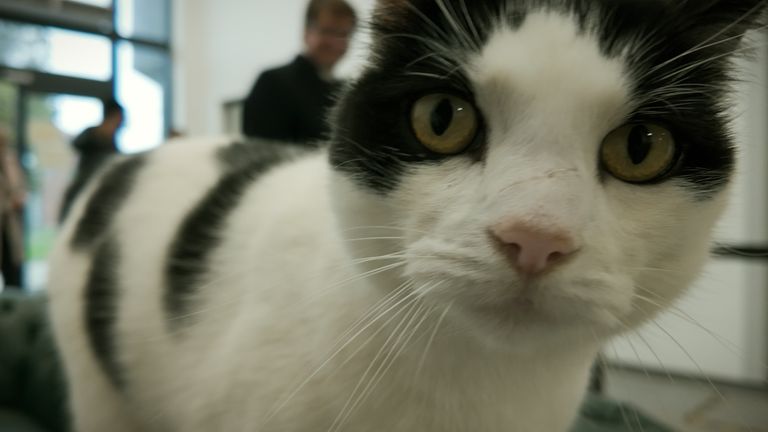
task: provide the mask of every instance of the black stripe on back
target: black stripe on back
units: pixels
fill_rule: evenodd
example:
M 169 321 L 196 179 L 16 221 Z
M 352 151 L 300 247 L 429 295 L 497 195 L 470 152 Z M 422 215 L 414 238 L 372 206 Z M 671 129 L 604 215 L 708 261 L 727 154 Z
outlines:
M 225 171 L 229 172 L 248 168 L 253 165 L 265 164 L 269 167 L 275 163 L 289 159 L 298 156 L 310 153 L 313 149 L 303 145 L 286 142 L 282 143 L 257 139 L 251 139 L 244 142 L 234 142 L 218 150 L 216 156 Z
M 209 257 L 222 241 L 222 232 L 229 216 L 238 205 L 244 193 L 250 185 L 269 169 L 289 158 L 294 151 L 260 143 L 230 145 L 219 152 L 218 156 L 225 170 L 223 175 L 189 214 L 183 222 L 171 246 L 166 271 L 166 290 L 164 299 L 169 328 L 177 329 L 187 321 L 193 308 L 192 298 L 196 293 L 205 275 L 210 272 Z M 264 148 L 254 149 L 248 146 L 264 146 Z
M 145 163 L 146 157 L 142 155 L 132 157 L 124 161 L 119 162 L 104 175 L 95 191 L 89 198 L 84 212 L 76 228 L 71 243 L 72 248 L 82 249 L 94 246 L 105 234 L 118 211 L 129 195 L 138 173 Z
M 96 250 L 85 288 L 85 295 L 84 318 L 86 330 L 91 347 L 98 361 L 109 380 L 118 388 L 124 388 L 124 381 L 117 357 L 117 347 L 115 337 L 119 297 L 119 290 L 116 273 L 119 260 L 119 255 L 116 243 L 111 239 L 105 239 Z

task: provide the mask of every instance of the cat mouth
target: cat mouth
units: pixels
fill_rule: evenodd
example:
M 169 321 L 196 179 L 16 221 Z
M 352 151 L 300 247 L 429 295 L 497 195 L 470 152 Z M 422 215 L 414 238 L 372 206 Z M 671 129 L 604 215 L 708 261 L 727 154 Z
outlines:
M 614 327 L 622 311 L 609 306 L 585 300 L 555 295 L 544 295 L 538 292 L 524 290 L 516 295 L 490 302 L 475 303 L 470 306 L 471 312 L 483 320 L 488 320 L 500 326 L 525 327 L 552 327 L 556 328 L 583 325 L 591 327 Z
M 613 329 L 621 326 L 620 321 L 631 312 L 631 293 L 634 282 L 628 275 L 606 270 L 575 276 L 558 272 L 536 277 L 524 278 L 510 270 L 482 267 L 483 271 L 471 271 L 467 261 L 452 259 L 436 265 L 432 260 L 424 264 L 420 261 L 411 262 L 406 276 L 429 287 L 421 294 L 440 305 L 453 304 L 465 311 L 471 319 L 498 327 L 532 327 L 558 329 L 569 326 L 586 327 L 597 329 Z

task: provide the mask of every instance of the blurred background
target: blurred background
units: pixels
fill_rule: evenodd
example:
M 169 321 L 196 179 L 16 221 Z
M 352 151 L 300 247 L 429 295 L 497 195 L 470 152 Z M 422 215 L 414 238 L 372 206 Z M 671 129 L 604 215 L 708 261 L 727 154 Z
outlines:
M 78 133 L 101 120 L 101 100 L 114 96 L 126 109 L 125 124 L 116 138 L 120 151 L 130 153 L 146 150 L 161 144 L 173 130 L 192 135 L 211 135 L 240 132 L 241 103 L 260 71 L 291 60 L 302 49 L 302 29 L 306 2 L 297 0 L 284 2 L 229 0 L 0 0 L 0 124 L 6 127 L 29 180 L 25 214 L 25 258 L 23 286 L 34 291 L 45 284 L 45 261 L 52 241 L 61 199 L 76 163 L 70 143 Z M 351 76 L 362 65 L 365 37 L 361 34 L 335 72 L 340 76 Z M 373 6 L 373 0 L 352 2 L 362 17 Z
M 172 134 L 212 135 L 240 133 L 243 100 L 261 71 L 288 62 L 302 50 L 305 0 L 0 0 L 0 126 L 22 171 L 25 193 L 20 206 L 23 258 L 20 286 L 25 292 L 44 292 L 47 275 L 46 261 L 56 230 L 62 198 L 78 161 L 70 143 L 81 131 L 102 121 L 102 99 L 117 98 L 125 109 L 125 123 L 115 139 L 120 152 L 133 153 L 157 147 Z M 727 216 L 718 228 L 716 257 L 687 297 L 676 308 L 639 331 L 613 341 L 604 352 L 604 364 L 596 385 L 609 395 L 631 402 L 680 431 L 768 431 L 768 152 L 768 51 L 765 38 L 755 35 L 756 61 L 742 63 L 744 79 L 737 98 L 735 130 L 740 144 L 742 163 Z M 353 77 L 363 64 L 367 39 L 365 30 L 355 33 L 349 52 L 335 70 L 338 77 Z M 363 21 L 373 7 L 374 0 L 350 1 Z

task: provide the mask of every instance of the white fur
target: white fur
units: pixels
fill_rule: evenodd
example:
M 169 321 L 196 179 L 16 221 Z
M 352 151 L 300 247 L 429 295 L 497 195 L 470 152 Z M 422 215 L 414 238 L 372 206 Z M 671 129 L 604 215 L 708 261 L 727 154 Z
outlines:
M 124 431 L 357 431 L 458 431 L 563 432 L 571 424 L 580 403 L 591 364 L 603 338 L 644 321 L 681 294 L 702 265 L 709 247 L 709 232 L 722 207 L 725 194 L 700 202 L 683 186 L 675 183 L 638 187 L 609 178 L 601 184 L 595 164 L 601 139 L 620 124 L 631 107 L 622 62 L 603 58 L 590 34 L 579 34 L 570 18 L 541 12 L 530 16 L 518 31 L 499 28 L 470 68 L 480 109 L 486 114 L 490 130 L 487 164 L 457 158 L 441 164 L 417 167 L 403 177 L 401 185 L 388 199 L 363 190 L 349 178 L 330 169 L 323 152 L 270 171 L 249 189 L 227 224 L 225 240 L 212 259 L 218 264 L 201 292 L 193 326 L 176 335 L 169 335 L 162 307 L 162 274 L 167 245 L 184 215 L 218 178 L 211 147 L 177 144 L 156 152 L 115 224 L 121 255 L 121 299 L 117 341 L 129 389 L 123 396 L 111 388 L 94 360 L 81 324 L 83 288 L 90 258 L 67 250 L 73 224 L 66 225 L 52 268 L 53 317 L 71 387 L 72 404 L 79 432 Z M 486 231 L 497 222 L 511 219 L 565 230 L 582 248 L 572 261 L 526 286 L 490 244 Z M 393 263 L 403 265 L 370 277 L 357 278 L 362 272 Z M 530 296 L 537 306 L 517 316 L 520 295 Z M 403 254 L 355 266 L 351 259 Z M 637 294 L 654 298 L 659 307 L 637 301 Z M 373 307 L 384 304 L 359 325 L 353 325 Z M 75 220 L 82 211 L 82 201 L 75 208 Z M 399 295 L 396 288 L 410 282 Z

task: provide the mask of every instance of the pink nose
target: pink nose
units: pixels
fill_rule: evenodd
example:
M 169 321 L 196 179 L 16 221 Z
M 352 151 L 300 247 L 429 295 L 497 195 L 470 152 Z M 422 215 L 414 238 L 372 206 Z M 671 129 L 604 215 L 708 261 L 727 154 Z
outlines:
M 549 231 L 545 229 L 522 224 L 501 223 L 495 226 L 490 230 L 497 247 L 505 256 L 508 261 L 522 274 L 528 276 L 533 276 L 544 272 L 578 251 L 578 248 L 570 235 L 561 231 Z

